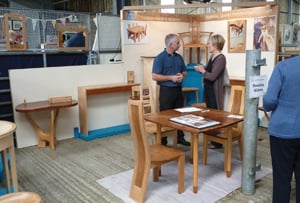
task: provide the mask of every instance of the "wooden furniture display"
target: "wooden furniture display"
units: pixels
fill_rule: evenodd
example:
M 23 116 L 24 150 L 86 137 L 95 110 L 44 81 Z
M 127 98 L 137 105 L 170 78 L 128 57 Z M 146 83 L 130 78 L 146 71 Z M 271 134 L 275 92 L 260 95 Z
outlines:
M 185 53 L 187 48 L 188 50 L 189 55 L 189 59 L 188 63 L 193 63 L 192 60 L 193 54 L 192 52 L 193 48 L 197 50 L 197 61 L 195 63 L 199 64 L 201 63 L 200 56 L 200 49 L 204 49 L 205 50 L 205 54 L 206 64 L 208 63 L 208 53 L 207 42 L 209 38 L 213 33 L 214 32 L 200 31 L 199 27 L 199 23 L 196 19 L 192 18 L 190 25 L 191 26 L 190 30 L 191 31 L 178 33 L 182 43 L 183 51 L 183 58 L 185 61 Z
M 134 143 L 135 153 L 135 160 L 133 178 L 132 178 L 129 196 L 133 199 L 138 202 L 144 202 L 145 199 L 150 170 L 153 167 L 153 181 L 159 181 L 160 169 L 161 165 L 172 161 L 176 161 L 178 165 L 178 194 L 184 192 L 184 176 L 185 156 L 185 152 L 172 148 L 163 146 L 159 144 L 155 144 L 149 145 L 147 137 L 144 130 L 143 108 L 143 101 L 139 100 L 128 100 L 128 112 L 131 130 L 131 135 L 133 139 Z
M 73 100 L 70 102 L 51 103 L 47 100 L 43 101 L 27 102 L 20 104 L 16 107 L 16 111 L 19 112 L 23 112 L 30 123 L 36 132 L 38 136 L 38 147 L 42 148 L 46 146 L 46 142 L 49 143 L 49 147 L 53 150 L 55 149 L 56 141 L 56 133 L 57 121 L 59 113 L 59 110 L 62 108 L 72 107 L 76 105 L 77 105 L 77 101 Z M 48 131 L 44 131 L 33 119 L 30 114 L 30 113 L 34 112 L 38 112 L 39 111 L 50 111 L 50 126 Z
M 16 163 L 13 138 L 13 133 L 15 132 L 16 128 L 16 124 L 11 122 L 1 120 L 0 123 L 0 151 L 2 155 L 3 167 L 5 173 L 6 181 L 6 185 L 7 191 L 8 193 L 12 192 L 18 192 L 18 183 L 17 176 Z M 10 159 L 9 163 L 8 164 L 7 153 L 8 155 L 9 153 Z M 12 188 L 11 186 L 13 186 L 13 191 L 11 190 Z
M 27 48 L 26 28 L 26 19 L 25 15 L 16 14 L 12 14 L 6 13 L 5 15 L 4 13 L 5 21 L 5 26 L 6 42 L 6 46 L 7 50 L 14 50 L 12 51 L 19 50 L 26 50 Z
M 182 90 L 183 93 L 192 92 L 196 93 L 195 94 L 196 99 L 196 103 L 198 103 L 198 97 L 199 99 L 198 94 L 199 88 L 189 87 L 183 87 Z M 185 95 L 184 100 L 184 106 L 188 105 L 187 104 L 187 101 L 186 96 L 188 95 Z
M 197 194 L 198 188 L 198 161 L 199 139 L 199 135 L 208 131 L 223 128 L 228 128 L 228 133 L 231 134 L 232 132 L 231 127 L 244 120 L 241 118 L 232 118 L 228 117 L 231 113 L 224 111 L 212 109 L 208 109 L 201 106 L 202 111 L 198 111 L 186 113 L 182 113 L 174 110 L 167 110 L 146 115 L 144 115 L 144 119 L 147 121 L 153 122 L 157 124 L 157 141 L 160 145 L 161 135 L 161 126 L 165 126 L 169 127 L 187 132 L 191 134 L 191 160 L 193 164 L 193 192 Z M 184 115 L 187 114 L 191 114 L 200 116 L 209 119 L 221 122 L 219 125 L 199 129 L 185 125 L 170 121 L 170 118 Z M 231 165 L 227 165 L 226 171 L 231 171 Z
M 155 112 L 154 108 L 153 99 L 151 88 L 138 85 L 140 86 L 133 86 L 132 89 L 132 99 L 137 100 L 141 100 L 143 103 L 143 113 L 144 115 Z M 172 136 L 173 142 L 173 147 L 176 148 L 177 146 L 177 130 L 167 127 L 162 127 L 161 132 L 162 133 L 162 137 L 171 136 Z M 145 121 L 144 125 L 146 133 L 153 136 L 155 140 L 156 138 L 157 128 L 156 124 L 151 122 Z M 156 141 L 156 139 L 154 143 L 158 143 Z
M 103 94 L 110 93 L 118 92 L 131 91 L 131 87 L 139 84 L 135 83 L 116 83 L 114 84 L 94 85 L 82 86 L 78 87 L 78 95 L 79 115 L 80 129 L 80 133 L 87 135 L 88 135 L 88 119 L 87 108 L 88 108 L 87 104 L 87 100 L 89 95 Z
M 241 161 L 243 157 L 243 146 L 242 125 L 242 121 L 236 125 L 232 127 L 232 132 L 228 134 L 228 129 L 221 129 L 209 131 L 205 132 L 203 136 L 203 148 L 202 161 L 203 165 L 207 165 L 208 147 L 209 142 L 213 141 L 222 144 L 224 148 L 224 171 L 226 172 L 226 176 L 229 177 L 231 176 L 231 167 L 232 153 L 232 142 L 237 141 L 239 146 L 240 155 Z M 245 86 L 231 86 L 231 91 L 227 111 L 234 115 L 244 115 L 244 106 Z M 198 105 L 193 105 L 196 106 Z
M 16 192 L 14 193 L 8 194 L 1 196 L 0 197 L 0 202 L 3 203 L 40 203 L 41 201 L 41 196 L 33 192 Z

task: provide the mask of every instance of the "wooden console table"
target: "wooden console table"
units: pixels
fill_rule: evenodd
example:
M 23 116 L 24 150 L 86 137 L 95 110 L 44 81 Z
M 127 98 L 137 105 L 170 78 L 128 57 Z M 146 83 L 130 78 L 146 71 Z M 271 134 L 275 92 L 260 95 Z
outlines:
M 64 108 L 71 107 L 77 105 L 78 102 L 75 100 L 73 100 L 69 102 L 51 103 L 47 100 L 43 101 L 41 101 L 25 103 L 20 104 L 16 107 L 16 111 L 25 113 L 26 116 L 28 120 L 37 133 L 39 141 L 38 142 L 38 147 L 44 147 L 46 146 L 46 142 L 49 142 L 49 145 L 52 150 L 56 149 L 55 148 L 56 140 L 56 132 L 57 120 L 60 108 Z M 48 132 L 43 131 L 43 130 L 32 118 L 29 113 L 31 112 L 44 111 L 46 110 L 50 110 L 50 127 Z
M 120 92 L 127 91 L 131 91 L 131 87 L 133 86 L 140 85 L 136 83 L 114 83 L 116 84 L 112 84 L 96 85 L 82 86 L 78 87 L 78 98 L 79 112 L 80 132 L 81 134 L 88 135 L 88 124 L 87 105 L 87 99 L 88 95 L 102 94 L 109 93 Z

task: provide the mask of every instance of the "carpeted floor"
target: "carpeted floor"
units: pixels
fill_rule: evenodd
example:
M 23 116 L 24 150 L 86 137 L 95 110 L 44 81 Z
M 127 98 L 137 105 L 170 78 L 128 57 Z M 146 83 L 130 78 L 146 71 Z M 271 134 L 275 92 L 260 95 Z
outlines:
M 228 179 L 223 170 L 224 166 L 223 164 L 224 154 L 213 150 L 208 150 L 208 162 L 206 166 L 204 166 L 199 162 L 199 186 L 198 193 L 196 194 L 192 192 L 192 177 L 193 167 L 187 159 L 185 166 L 185 192 L 181 194 L 177 194 L 177 170 L 178 172 L 177 164 L 174 162 L 163 166 L 162 171 L 162 175 L 158 182 L 152 182 L 152 172 L 150 177 L 146 195 L 146 202 L 150 203 L 165 202 L 179 203 L 183 202 L 196 203 L 202 202 L 203 203 L 212 203 L 224 197 L 231 192 L 241 187 L 241 171 L 242 165 L 240 161 L 235 159 L 232 160 L 232 176 Z M 127 203 L 133 203 L 134 201 L 128 197 L 133 170 L 130 170 L 97 180 L 99 184 L 106 188 L 115 195 L 119 197 Z M 270 168 L 262 167 L 261 171 L 257 172 L 256 177 L 257 180 L 266 175 L 270 174 L 272 170 Z M 200 148 L 199 153 L 200 158 L 202 150 Z M 189 157 L 189 152 L 187 152 L 187 157 Z

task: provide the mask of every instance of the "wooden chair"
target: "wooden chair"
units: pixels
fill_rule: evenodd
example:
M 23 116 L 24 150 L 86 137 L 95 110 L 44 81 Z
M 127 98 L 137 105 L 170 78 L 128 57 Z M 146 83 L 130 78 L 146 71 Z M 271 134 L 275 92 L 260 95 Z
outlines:
M 133 86 L 132 89 L 132 99 L 142 100 L 143 102 L 143 110 L 144 114 L 152 113 L 155 112 L 154 104 L 152 95 L 151 88 L 144 86 L 139 85 L 137 86 Z M 175 129 L 167 127 L 162 127 L 161 132 L 163 137 L 169 136 L 173 136 L 173 147 L 176 148 L 177 146 L 177 132 Z M 152 135 L 155 140 L 156 137 L 157 130 L 157 126 L 156 124 L 151 122 L 145 121 L 145 130 L 147 134 Z M 153 142 L 157 144 L 157 141 Z
M 200 31 L 199 28 L 199 22 L 194 18 L 193 17 L 190 23 L 190 30 L 191 31 L 178 33 L 179 36 L 181 40 L 183 49 L 182 55 L 185 61 L 185 53 L 187 48 L 189 52 L 189 63 L 193 63 L 192 58 L 192 51 L 194 47 L 197 51 L 197 59 L 196 63 L 199 64 L 201 63 L 200 58 L 200 49 L 204 49 L 205 50 L 205 54 L 206 64 L 208 63 L 208 53 L 207 42 L 209 38 L 213 33 L 214 32 Z
M 231 129 L 231 137 L 228 129 L 224 129 L 206 132 L 203 138 L 203 152 L 202 161 L 203 165 L 207 165 L 207 160 L 208 142 L 212 141 L 223 144 L 224 148 L 224 170 L 226 173 L 227 177 L 231 177 L 231 170 L 232 148 L 232 142 L 237 141 L 239 146 L 240 155 L 241 161 L 243 156 L 243 148 L 242 127 L 242 122 L 241 122 Z M 235 115 L 239 114 L 244 115 L 244 104 L 245 86 L 231 86 L 230 96 L 227 111 Z
M 14 192 L 16 193 L 5 194 L 7 195 L 0 196 L 0 202 L 3 203 L 39 203 L 41 202 L 41 198 L 38 194 L 31 192 Z
M 131 130 L 131 135 L 133 139 L 134 143 L 135 153 L 135 160 L 133 177 L 132 179 L 129 196 L 133 199 L 138 202 L 144 202 L 146 194 L 147 186 L 151 167 L 153 170 L 153 181 L 158 181 L 160 172 L 160 167 L 164 164 L 175 160 L 178 164 L 178 193 L 184 192 L 184 175 L 185 157 L 185 153 L 176 149 L 164 146 L 159 144 L 155 144 L 149 145 L 147 137 L 144 130 L 143 107 L 143 102 L 140 100 L 136 100 L 128 99 L 128 112 Z

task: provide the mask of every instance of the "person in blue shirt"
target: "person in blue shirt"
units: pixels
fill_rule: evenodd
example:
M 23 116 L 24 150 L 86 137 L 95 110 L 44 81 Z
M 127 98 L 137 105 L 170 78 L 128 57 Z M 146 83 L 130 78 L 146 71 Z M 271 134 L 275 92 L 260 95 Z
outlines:
M 156 56 L 153 63 L 152 74 L 152 79 L 155 80 L 160 87 L 159 95 L 159 99 L 160 111 L 170 109 L 179 108 L 183 107 L 184 103 L 184 99 L 182 91 L 182 82 L 187 73 L 185 64 L 183 59 L 181 55 L 176 52 L 180 46 L 180 40 L 178 35 L 174 34 L 168 34 L 165 38 L 165 44 L 166 48 L 162 52 Z M 183 131 L 177 131 L 178 139 L 178 143 L 186 146 L 190 146 L 190 142 L 185 140 Z M 167 138 L 163 136 L 162 141 L 162 145 L 167 145 Z
M 300 202 L 300 127 L 300 96 L 299 92 L 300 86 L 300 56 L 298 56 L 279 62 L 275 67 L 269 81 L 267 90 L 263 98 L 263 106 L 266 111 L 271 112 L 271 114 L 268 126 L 268 133 L 270 136 L 270 147 L 273 171 L 273 203 L 286 203 L 290 202 L 291 184 L 293 174 L 295 174 L 296 182 L 296 198 L 297 202 Z M 298 32 L 298 45 L 300 45 L 300 36 Z
M 83 32 L 79 32 L 75 34 L 69 39 L 65 42 L 65 46 L 68 47 L 85 47 L 85 37 Z

